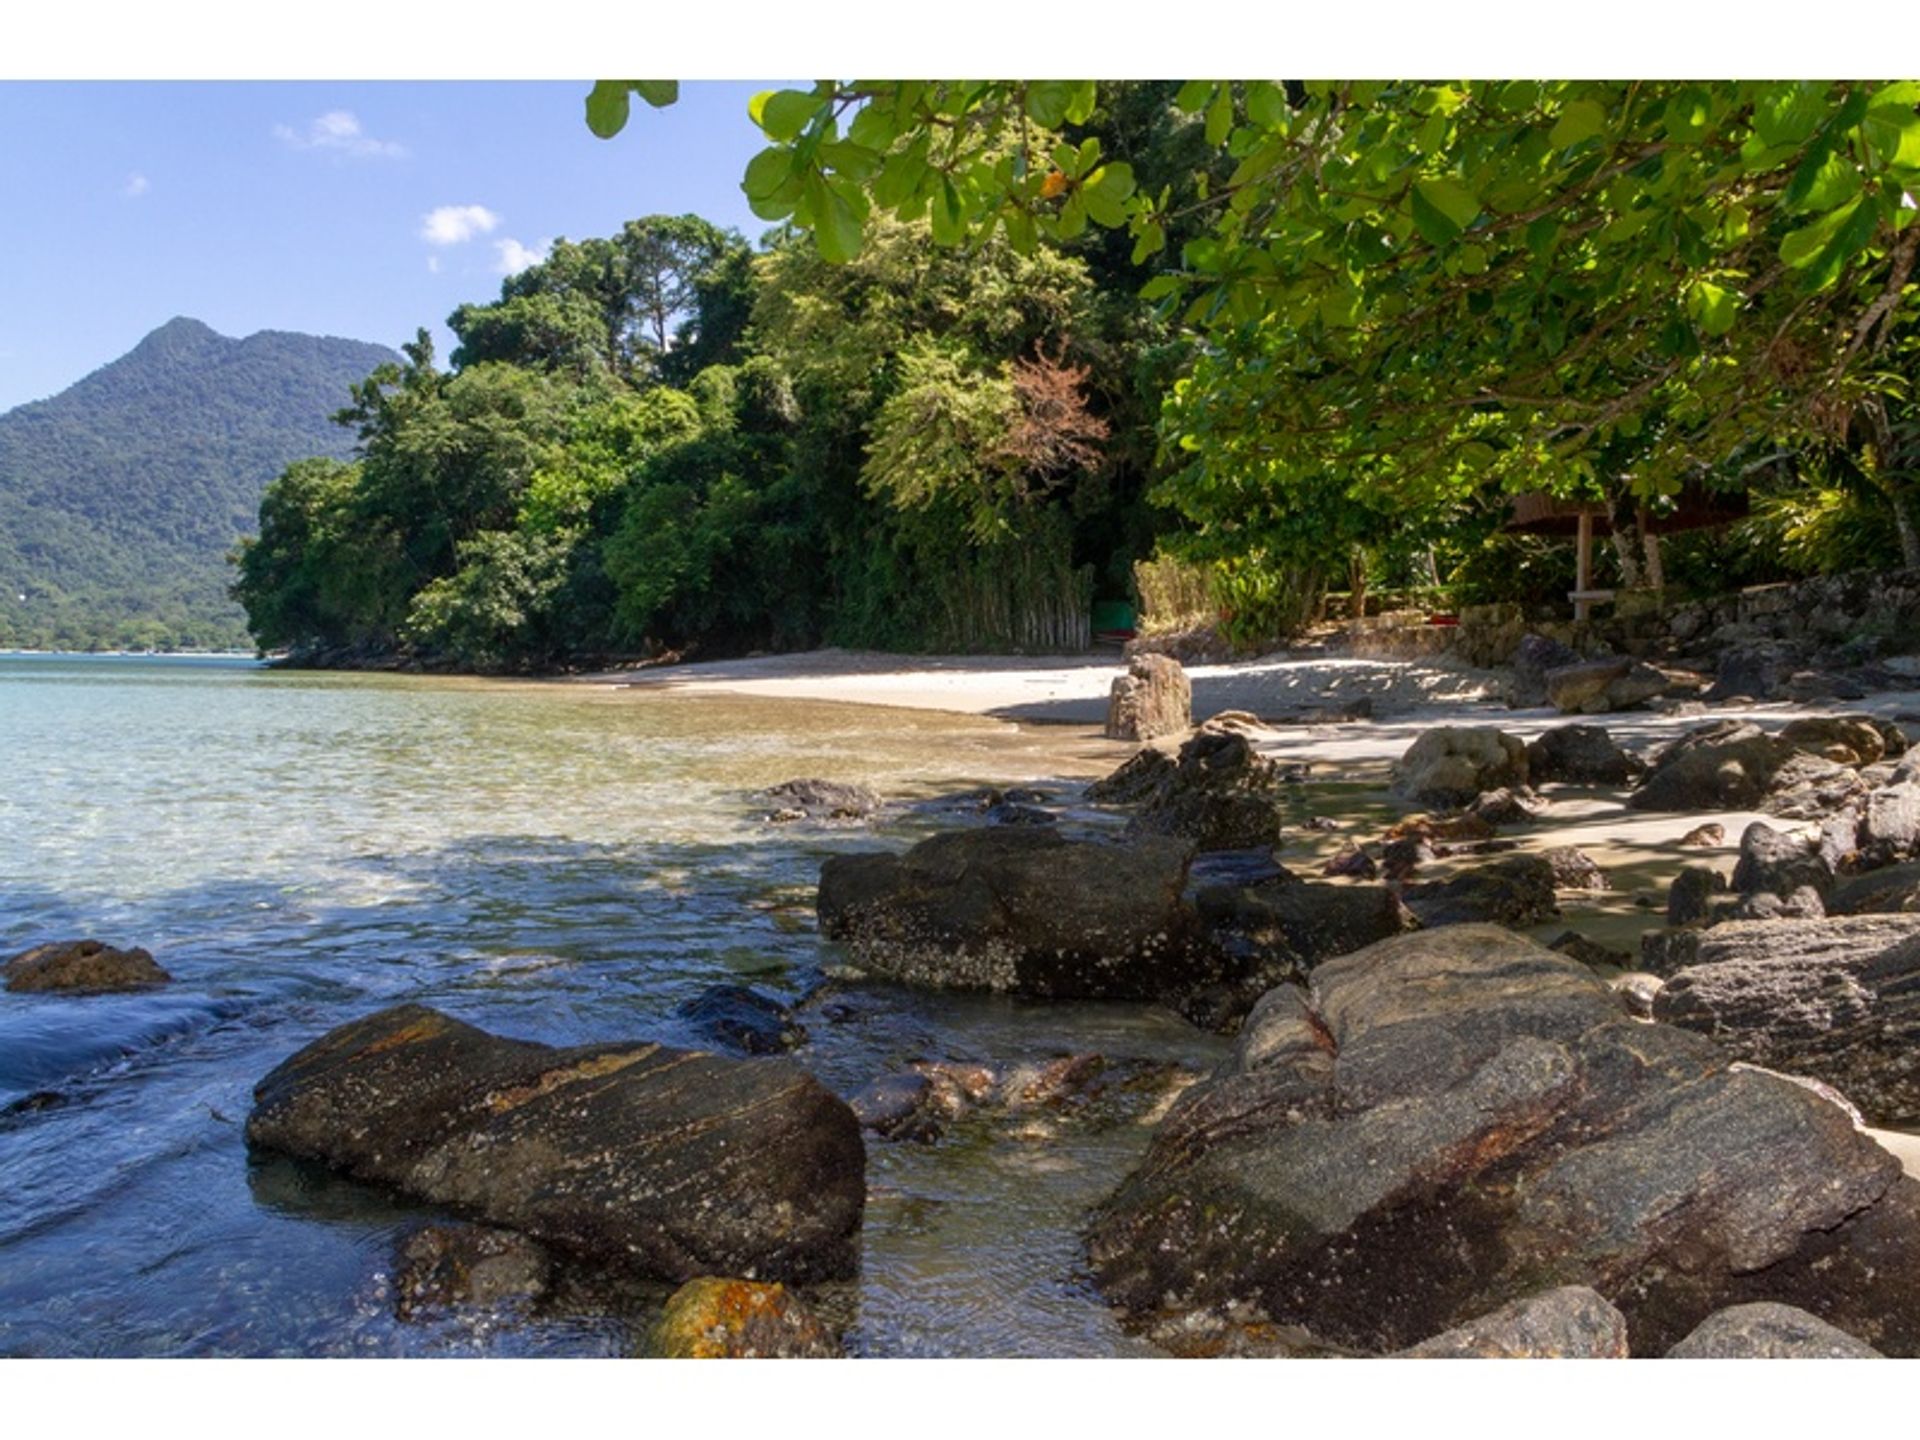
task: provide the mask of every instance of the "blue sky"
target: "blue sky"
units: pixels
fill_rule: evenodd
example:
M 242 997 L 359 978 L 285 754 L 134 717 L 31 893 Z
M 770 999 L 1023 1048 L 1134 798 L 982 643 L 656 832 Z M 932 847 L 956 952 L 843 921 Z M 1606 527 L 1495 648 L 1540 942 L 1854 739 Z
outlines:
M 397 344 L 426 324 L 446 354 L 445 318 L 459 303 L 495 297 L 505 264 L 520 263 L 551 238 L 605 235 L 640 214 L 694 212 L 755 238 L 767 227 L 748 211 L 738 181 L 758 142 L 745 108 L 751 94 L 783 82 L 687 82 L 678 105 L 657 112 L 638 105 L 625 133 L 610 142 L 593 138 L 582 120 L 582 83 L 0 83 L 0 389 L 0 410 L 54 393 L 125 351 L 175 314 L 196 317 L 228 336 L 278 328 Z

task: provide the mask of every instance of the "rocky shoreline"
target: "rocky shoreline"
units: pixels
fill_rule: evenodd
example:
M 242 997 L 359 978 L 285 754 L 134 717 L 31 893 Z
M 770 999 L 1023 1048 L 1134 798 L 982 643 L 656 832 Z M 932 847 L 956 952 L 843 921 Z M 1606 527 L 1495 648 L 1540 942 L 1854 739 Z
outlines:
M 649 1354 L 829 1356 L 845 1349 L 817 1290 L 856 1271 L 873 1147 L 945 1144 L 954 1132 L 1042 1135 L 1122 1117 L 1152 1134 L 1143 1158 L 1084 1220 L 1086 1273 L 1128 1328 L 1164 1352 L 1194 1355 L 1920 1355 L 1920 1185 L 1872 1133 L 1919 1124 L 1920 754 L 1884 715 L 1833 713 L 1777 726 L 1700 714 L 1657 747 L 1583 717 L 1516 734 L 1497 723 L 1395 728 L 1355 706 L 1327 706 L 1306 722 L 1311 736 L 1398 733 L 1406 739 L 1389 774 L 1333 777 L 1295 730 L 1231 712 L 1191 727 L 1191 687 L 1176 663 L 1155 660 L 1116 685 L 1115 726 L 1140 748 L 1094 785 L 997 788 L 920 805 L 935 830 L 907 847 L 845 850 L 824 861 L 814 905 L 829 976 L 792 1004 L 745 986 L 716 986 L 682 1008 L 712 1054 L 637 1039 L 560 1049 L 493 1035 L 416 1004 L 381 1010 L 321 1035 L 259 1082 L 246 1143 L 394 1189 L 447 1213 L 396 1255 L 396 1306 L 408 1314 L 528 1303 L 582 1268 L 681 1286 L 650 1332 Z M 836 1094 L 787 1055 L 837 1016 L 842 987 L 873 985 L 1163 1006 L 1235 1047 L 1212 1074 L 1084 1052 L 1021 1065 L 927 1059 Z M 152 956 L 91 941 L 40 946 L 7 965 L 8 988 L 85 994 L 167 982 Z M 750 799 L 766 826 L 859 830 L 898 805 L 864 787 L 800 779 Z M 1655 862 L 1627 862 L 1589 838 L 1610 817 L 1671 817 Z

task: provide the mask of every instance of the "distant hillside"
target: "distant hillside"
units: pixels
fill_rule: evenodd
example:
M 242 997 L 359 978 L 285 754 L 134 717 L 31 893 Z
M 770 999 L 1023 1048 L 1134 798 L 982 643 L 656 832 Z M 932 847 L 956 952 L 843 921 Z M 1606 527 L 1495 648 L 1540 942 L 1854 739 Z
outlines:
M 239 607 L 225 596 L 230 574 L 224 557 L 240 535 L 256 530 L 259 498 L 266 484 L 290 461 L 312 455 L 347 456 L 353 436 L 328 418 L 348 403 L 348 386 L 396 355 L 385 346 L 267 330 L 236 341 L 195 320 L 177 317 L 145 337 L 133 350 L 53 397 L 0 414 L 0 647 L 119 648 L 249 644 Z

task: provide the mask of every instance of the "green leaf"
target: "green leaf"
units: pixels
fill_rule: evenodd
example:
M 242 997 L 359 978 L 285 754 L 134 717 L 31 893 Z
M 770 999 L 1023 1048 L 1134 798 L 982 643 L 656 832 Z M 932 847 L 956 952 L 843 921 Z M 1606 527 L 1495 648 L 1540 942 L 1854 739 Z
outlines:
M 1027 115 L 1037 123 L 1049 129 L 1057 128 L 1066 120 L 1068 109 L 1073 104 L 1075 85 L 1070 81 L 1036 81 L 1027 83 L 1025 105 Z
M 1710 337 L 1724 335 L 1732 329 L 1736 320 L 1741 297 L 1736 292 L 1707 281 L 1696 281 L 1689 289 L 1686 300 L 1689 315 L 1704 334 Z
M 1844 218 L 1824 247 L 1807 268 L 1805 282 L 1809 290 L 1818 291 L 1833 283 L 1858 254 L 1868 246 L 1877 231 L 1880 217 L 1879 208 L 1870 197 L 1863 197 L 1846 210 L 1833 212 Z
M 1415 182 L 1412 196 L 1413 218 L 1423 237 L 1437 245 L 1447 244 L 1459 235 L 1480 213 L 1480 203 L 1470 192 L 1453 180 L 1442 177 L 1423 177 Z
M 1856 201 L 1853 205 L 1830 213 L 1808 225 L 1795 230 L 1785 236 L 1780 247 L 1780 257 L 1783 263 L 1793 268 L 1802 268 L 1812 263 L 1835 233 L 1859 206 L 1860 202 Z
M 793 152 L 781 147 L 769 147 L 759 152 L 747 163 L 742 188 L 750 200 L 769 198 L 785 184 L 793 173 Z
M 965 234 L 965 217 L 961 199 L 949 177 L 942 176 L 932 198 L 930 216 L 933 238 L 937 244 L 948 246 L 958 244 Z
M 1920 169 L 1920 115 L 1916 115 L 1911 107 L 1886 106 L 1870 109 L 1861 127 L 1873 148 L 1876 157 L 1883 168 Z
M 1224 85 L 1219 86 L 1207 111 L 1205 125 L 1205 138 L 1208 145 L 1218 146 L 1226 140 L 1233 123 L 1233 106 L 1230 86 Z
M 599 81 L 594 84 L 585 101 L 586 122 L 592 133 L 602 139 L 609 139 L 617 135 L 627 123 L 630 111 L 629 84 L 623 81 Z
M 1858 168 L 1851 160 L 1840 154 L 1828 154 L 1821 160 L 1817 151 L 1809 154 L 1795 172 L 1783 195 L 1788 208 L 1797 211 L 1829 211 L 1850 200 L 1860 192 L 1862 181 Z
M 1568 105 L 1560 115 L 1549 134 L 1549 142 L 1554 149 L 1567 149 L 1583 141 L 1607 133 L 1608 117 L 1604 108 L 1593 100 L 1579 100 Z
M 626 82 L 652 108 L 664 108 L 676 104 L 679 94 L 679 82 L 675 80 L 638 80 Z
M 899 134 L 899 125 L 888 108 L 875 103 L 870 103 L 863 106 L 854 117 L 848 128 L 848 140 L 853 143 L 884 152 Z
M 1253 123 L 1267 130 L 1284 130 L 1287 126 L 1290 114 L 1284 91 L 1280 86 L 1270 81 L 1254 81 L 1247 84 L 1245 95 L 1247 113 Z
M 783 90 L 757 94 L 749 103 L 749 115 L 769 138 L 782 143 L 796 138 L 817 113 L 822 103 L 817 97 L 800 91 Z
M 1184 83 L 1176 94 L 1174 102 L 1176 108 L 1187 113 L 1196 113 L 1206 108 L 1210 103 L 1215 90 L 1215 82 L 1200 80 L 1191 80 Z
M 821 256 L 830 263 L 845 263 L 858 256 L 864 240 L 864 217 L 860 208 L 865 200 L 851 187 L 820 182 L 817 177 L 807 185 L 814 233 Z

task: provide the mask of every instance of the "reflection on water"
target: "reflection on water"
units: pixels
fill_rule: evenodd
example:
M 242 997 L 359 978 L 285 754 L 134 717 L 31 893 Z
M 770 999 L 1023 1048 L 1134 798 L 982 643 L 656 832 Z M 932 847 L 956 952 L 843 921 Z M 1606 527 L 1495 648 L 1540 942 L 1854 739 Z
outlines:
M 868 782 L 891 797 L 1101 772 L 1113 753 L 1081 735 L 924 712 L 439 679 L 273 673 L 240 662 L 0 657 L 0 955 L 52 938 L 86 935 L 149 947 L 177 982 L 159 994 L 85 999 L 0 995 L 0 1354 L 610 1354 L 631 1351 L 654 1295 L 609 1295 L 589 1275 L 525 1316 L 461 1315 L 405 1325 L 393 1318 L 389 1276 L 394 1240 L 425 1213 L 378 1191 L 283 1162 L 249 1162 L 241 1136 L 252 1083 L 299 1045 L 346 1019 L 403 999 L 432 1004 L 493 1030 L 562 1044 L 643 1035 L 692 1044 L 674 1010 L 714 980 L 745 978 L 777 994 L 800 995 L 834 956 L 813 934 L 809 899 L 823 854 L 876 844 L 872 830 L 784 830 L 763 824 L 748 792 L 802 774 Z M 1051 1127 L 976 1121 L 935 1146 L 872 1146 L 863 1274 L 819 1298 L 848 1324 L 850 1346 L 868 1354 L 1102 1354 L 1133 1348 L 1076 1274 L 1078 1225 L 1142 1149 L 1148 1131 L 1124 1115 Z M 916 1057 L 1011 1061 L 1076 1051 L 1205 1065 L 1218 1046 L 1168 1014 L 1137 1006 L 1042 1006 L 880 989 L 839 996 L 835 1022 L 812 1013 L 799 1059 L 844 1093 Z M 896 843 L 930 820 L 896 812 L 878 830 Z

